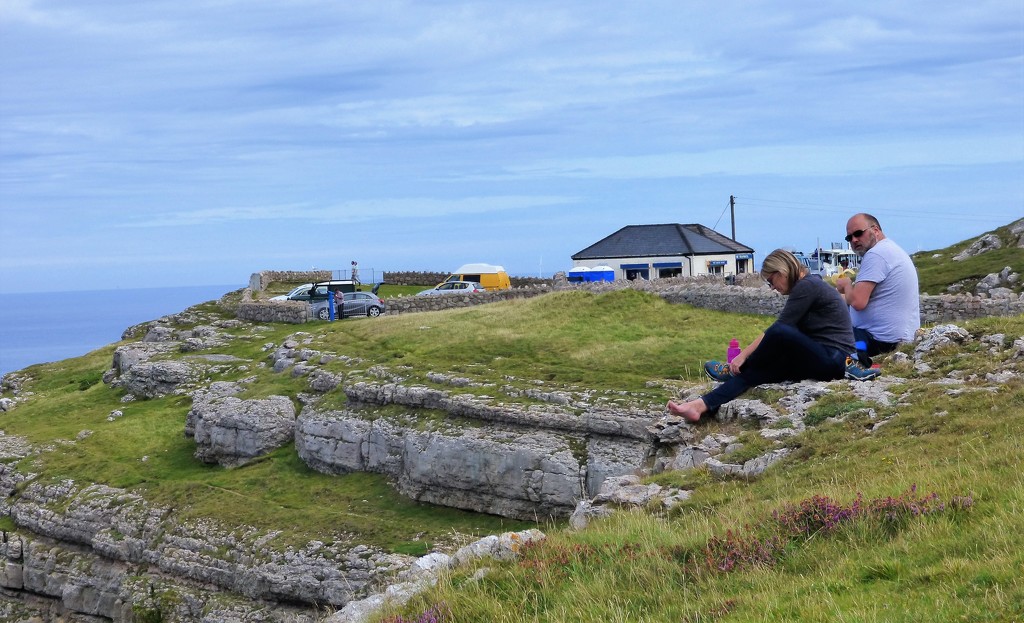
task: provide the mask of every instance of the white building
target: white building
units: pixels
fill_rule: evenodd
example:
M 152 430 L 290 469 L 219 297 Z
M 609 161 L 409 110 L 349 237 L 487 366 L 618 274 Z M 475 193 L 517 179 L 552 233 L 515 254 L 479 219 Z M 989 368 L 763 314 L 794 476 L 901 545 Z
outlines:
M 610 266 L 615 272 L 615 279 L 651 279 L 712 274 L 726 276 L 754 272 L 754 250 L 700 224 L 656 224 L 627 226 L 571 256 L 576 267 Z

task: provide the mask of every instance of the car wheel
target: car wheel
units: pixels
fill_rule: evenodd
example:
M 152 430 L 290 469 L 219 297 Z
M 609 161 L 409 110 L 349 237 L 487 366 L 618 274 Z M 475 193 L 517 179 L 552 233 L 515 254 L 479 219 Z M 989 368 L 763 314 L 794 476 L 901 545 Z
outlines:
M 319 309 L 317 314 L 319 319 L 324 320 L 329 320 L 330 316 L 328 307 L 323 307 Z
M 375 306 L 371 306 L 367 311 L 367 315 L 371 317 L 375 317 L 380 316 L 382 311 L 380 307 Z

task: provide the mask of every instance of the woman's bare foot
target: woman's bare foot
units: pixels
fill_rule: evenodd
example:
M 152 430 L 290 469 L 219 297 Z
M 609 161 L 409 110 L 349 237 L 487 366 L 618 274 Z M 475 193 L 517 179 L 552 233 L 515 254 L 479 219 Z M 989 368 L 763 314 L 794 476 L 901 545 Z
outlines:
M 673 413 L 681 416 L 689 422 L 694 423 L 698 422 L 703 414 L 707 412 L 707 407 L 703 399 L 699 398 L 685 403 L 680 403 L 673 401 L 669 401 L 667 405 L 668 410 Z

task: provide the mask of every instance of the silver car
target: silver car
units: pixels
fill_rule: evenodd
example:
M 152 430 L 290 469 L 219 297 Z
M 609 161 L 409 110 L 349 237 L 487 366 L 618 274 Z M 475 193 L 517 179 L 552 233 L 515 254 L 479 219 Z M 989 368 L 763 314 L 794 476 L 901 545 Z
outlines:
M 425 296 L 455 294 L 468 294 L 476 292 L 486 292 L 486 290 L 480 283 L 469 281 L 447 281 L 433 288 L 419 292 L 416 296 Z
M 287 294 L 271 297 L 270 300 L 309 300 L 309 291 L 312 287 L 313 283 L 306 283 L 296 287 Z
M 338 314 L 336 309 L 336 318 L 362 316 L 376 317 L 386 313 L 386 305 L 383 300 L 374 294 L 366 292 L 344 292 L 343 314 Z M 330 316 L 327 299 L 311 302 L 311 310 L 314 316 L 322 320 L 328 320 Z

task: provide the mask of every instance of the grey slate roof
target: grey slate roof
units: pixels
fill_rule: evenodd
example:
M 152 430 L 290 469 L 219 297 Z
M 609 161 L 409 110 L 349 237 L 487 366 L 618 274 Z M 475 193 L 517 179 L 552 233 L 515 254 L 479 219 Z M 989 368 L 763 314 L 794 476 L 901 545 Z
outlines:
M 753 249 L 700 224 L 658 224 L 654 225 L 633 225 L 627 226 L 571 256 L 572 260 L 579 260 L 657 256 L 682 256 L 739 253 L 753 253 Z

